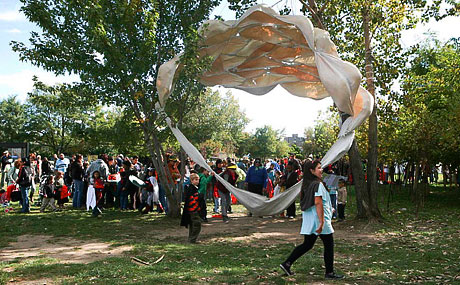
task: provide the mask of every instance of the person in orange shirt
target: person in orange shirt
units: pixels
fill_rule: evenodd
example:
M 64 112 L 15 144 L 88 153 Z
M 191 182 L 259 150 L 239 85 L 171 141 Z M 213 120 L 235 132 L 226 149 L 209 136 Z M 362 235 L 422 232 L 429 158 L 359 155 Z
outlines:
M 169 184 L 177 184 L 177 180 L 181 177 L 178 167 L 177 167 L 179 162 L 178 161 L 174 156 L 171 156 L 168 160 L 168 169 L 171 174 L 171 176 L 173 180 L 172 182 L 169 180 L 169 176 L 167 176 Z

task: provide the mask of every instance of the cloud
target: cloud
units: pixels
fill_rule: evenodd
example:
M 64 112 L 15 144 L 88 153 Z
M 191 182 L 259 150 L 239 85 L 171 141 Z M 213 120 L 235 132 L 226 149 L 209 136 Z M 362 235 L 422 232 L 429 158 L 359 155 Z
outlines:
M 18 34 L 16 33 L 21 33 L 21 30 L 14 28 L 6 31 L 8 32 L 6 33 Z
M 0 12 L 0 21 L 15 22 L 22 21 L 26 20 L 26 19 L 23 13 L 22 13 L 18 10 L 14 10 L 10 11 Z
M 26 69 L 15 73 L 5 74 L 0 74 L 0 99 L 5 98 L 10 95 L 18 95 L 18 99 L 24 101 L 27 97 L 27 93 L 32 92 L 33 90 L 33 81 L 32 79 L 34 75 L 38 77 L 38 79 L 48 85 L 53 85 L 59 83 L 69 83 L 79 81 L 79 77 L 74 75 L 68 76 L 57 76 L 50 72 L 49 72 L 37 68 L 33 69 Z

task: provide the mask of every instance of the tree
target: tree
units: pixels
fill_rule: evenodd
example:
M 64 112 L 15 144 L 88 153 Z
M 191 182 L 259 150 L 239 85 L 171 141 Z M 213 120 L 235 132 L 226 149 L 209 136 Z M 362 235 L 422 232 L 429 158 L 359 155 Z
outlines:
M 82 150 L 80 146 L 84 144 L 90 116 L 94 113 L 95 109 L 93 98 L 87 95 L 83 95 L 69 85 L 65 84 L 53 86 L 48 86 L 40 82 L 34 77 L 34 91 L 30 93 L 27 102 L 27 115 L 28 119 L 26 126 L 30 133 L 30 137 L 39 147 L 41 152 L 49 154 L 54 153 L 70 152 L 74 153 Z
M 243 111 L 241 111 L 238 102 L 233 96 L 231 92 L 227 92 L 224 96 L 220 95 L 218 91 L 214 91 L 207 89 L 205 93 L 194 102 L 195 108 L 188 113 L 186 119 L 183 124 L 182 131 L 192 143 L 196 146 L 203 142 L 211 140 L 219 144 L 226 153 L 234 153 L 243 135 L 243 131 L 249 120 Z
M 308 3 L 303 0 L 299 0 L 303 5 L 302 11 L 311 17 L 314 23 L 322 29 L 326 26 L 331 35 L 333 42 L 338 45 L 338 49 L 344 59 L 353 63 L 365 72 L 366 86 L 370 93 L 376 98 L 376 91 L 382 95 L 389 95 L 392 84 L 399 76 L 401 67 L 404 66 L 405 59 L 402 48 L 399 42 L 402 30 L 412 28 L 422 19 L 427 20 L 433 13 L 442 17 L 438 12 L 442 1 L 435 1 L 433 5 L 426 8 L 424 14 L 420 17 L 420 11 L 426 6 L 426 1 L 422 0 L 392 1 L 388 0 L 371 2 L 360 0 L 339 1 L 335 0 L 308 0 Z M 378 146 L 377 135 L 377 104 L 369 118 L 368 145 L 367 190 L 362 186 L 362 182 L 357 179 L 357 191 L 368 191 L 367 195 L 362 195 L 369 198 L 364 207 L 362 201 L 358 201 L 358 216 L 379 219 L 381 215 L 377 202 L 377 150 Z M 351 147 L 357 147 L 352 152 L 355 156 L 350 158 L 357 161 L 351 164 L 358 167 L 360 158 L 356 143 Z M 447 13 L 454 13 L 457 6 L 453 1 L 445 1 L 452 6 Z M 361 175 L 356 175 L 359 169 L 353 169 L 356 178 Z
M 30 138 L 26 132 L 26 128 L 24 126 L 27 120 L 26 110 L 23 104 L 17 100 L 16 96 L 9 96 L 9 97 L 0 101 L 0 135 L 2 142 L 30 142 Z
M 275 130 L 271 127 L 266 125 L 260 128 L 257 128 L 253 136 L 253 140 L 250 151 L 252 157 L 257 157 L 265 159 L 266 158 L 273 158 L 279 155 L 277 152 L 279 149 L 278 145 L 282 143 L 282 139 L 284 130 Z
M 32 0 L 20 0 L 23 4 L 21 10 L 31 22 L 36 23 L 43 32 L 31 32 L 30 47 L 21 42 L 12 42 L 13 50 L 18 52 L 21 59 L 42 67 L 57 74 L 73 73 L 80 75 L 80 85 L 103 100 L 106 105 L 113 104 L 127 109 L 133 113 L 142 131 L 143 139 L 159 175 L 160 181 L 166 189 L 170 210 L 168 214 L 175 217 L 180 216 L 180 191 L 174 191 L 175 185 L 168 182 L 167 178 L 170 174 L 166 167 L 165 154 L 160 139 L 165 131 L 162 114 L 154 108 L 158 100 L 156 82 L 159 66 L 180 52 L 184 52 L 181 59 L 184 64 L 184 74 L 194 74 L 203 64 L 196 65 L 197 29 L 202 22 L 208 18 L 212 9 L 220 3 L 216 0 L 191 1 L 179 0 L 174 2 L 147 0 L 134 1 L 120 0 L 83 1 L 57 0 L 40 1 Z M 200 87 L 192 86 L 184 90 L 200 91 Z M 187 78 L 189 84 L 198 84 L 195 80 Z M 172 97 L 181 95 L 179 90 Z
M 314 127 L 310 127 L 305 130 L 305 140 L 303 148 L 305 155 L 313 154 L 316 157 L 323 157 L 326 153 L 336 141 L 339 130 L 338 123 L 338 117 L 337 113 L 330 112 L 330 110 L 324 113 L 319 113 L 315 123 Z
M 385 117 L 387 126 L 394 131 L 394 136 L 388 137 L 388 147 L 393 149 L 401 159 L 415 165 L 415 173 L 427 178 L 433 166 L 440 162 L 454 174 L 460 163 L 460 111 L 460 85 L 458 81 L 460 58 L 460 46 L 454 41 L 444 44 L 433 39 L 424 43 L 414 46 L 410 52 L 412 55 L 409 64 L 405 70 L 401 86 L 402 92 L 395 92 L 391 98 L 393 105 L 393 116 Z M 418 214 L 423 205 L 427 180 L 422 178 L 424 185 L 420 186 L 415 178 L 412 193 Z

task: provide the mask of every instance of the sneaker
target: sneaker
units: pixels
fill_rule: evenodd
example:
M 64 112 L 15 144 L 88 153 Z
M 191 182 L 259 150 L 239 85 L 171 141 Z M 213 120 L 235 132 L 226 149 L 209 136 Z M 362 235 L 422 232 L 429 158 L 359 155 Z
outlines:
M 344 278 L 344 275 L 337 274 L 334 272 L 330 272 L 332 273 L 326 273 L 325 276 L 326 279 L 340 279 Z
M 287 276 L 290 276 L 295 275 L 293 274 L 295 273 L 290 270 L 291 266 L 289 263 L 285 262 L 284 262 L 280 264 L 280 268 L 284 271 Z
M 229 219 L 230 220 L 228 217 L 224 216 L 223 218 L 223 222 L 225 223 L 229 223 Z

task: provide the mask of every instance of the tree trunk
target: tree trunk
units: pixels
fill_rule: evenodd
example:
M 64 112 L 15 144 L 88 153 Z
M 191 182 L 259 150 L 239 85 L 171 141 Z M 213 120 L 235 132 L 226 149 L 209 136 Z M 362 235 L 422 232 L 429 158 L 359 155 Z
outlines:
M 367 186 L 369 198 L 369 214 L 373 217 L 378 218 L 382 218 L 378 205 L 377 194 L 378 189 L 377 178 L 377 159 L 378 155 L 377 150 L 378 145 L 377 140 L 377 107 L 375 97 L 375 90 L 372 57 L 370 26 L 369 28 L 370 19 L 369 10 L 365 8 L 363 11 L 363 25 L 365 44 L 366 81 L 368 90 L 374 98 L 374 105 L 373 111 L 369 118 L 369 126 L 368 137 L 369 141 L 367 173 Z
M 357 218 L 367 218 L 367 209 L 368 209 L 366 201 L 368 201 L 367 196 L 367 189 L 364 176 L 362 165 L 362 160 L 358 150 L 357 143 L 354 139 L 352 145 L 349 151 L 350 161 L 350 166 L 352 173 L 355 186 L 356 197 L 357 205 Z
M 416 218 L 420 217 L 419 216 L 420 207 L 421 199 L 420 194 L 421 190 L 419 186 L 419 183 L 418 178 L 420 171 L 420 167 L 418 162 L 415 167 L 415 174 L 413 188 L 414 197 L 415 197 L 414 201 L 416 208 Z
M 165 157 L 161 150 L 161 146 L 155 133 L 150 134 L 148 131 L 150 127 L 145 127 L 147 128 L 143 128 L 144 133 L 144 137 L 146 141 L 148 149 L 152 159 L 152 161 L 158 174 L 159 181 L 164 188 L 167 199 L 168 207 L 168 216 L 173 218 L 177 218 L 181 216 L 181 208 L 180 201 L 177 197 L 176 184 L 170 184 L 169 181 L 173 181 L 172 176 L 167 166 L 167 162 L 164 161 Z

